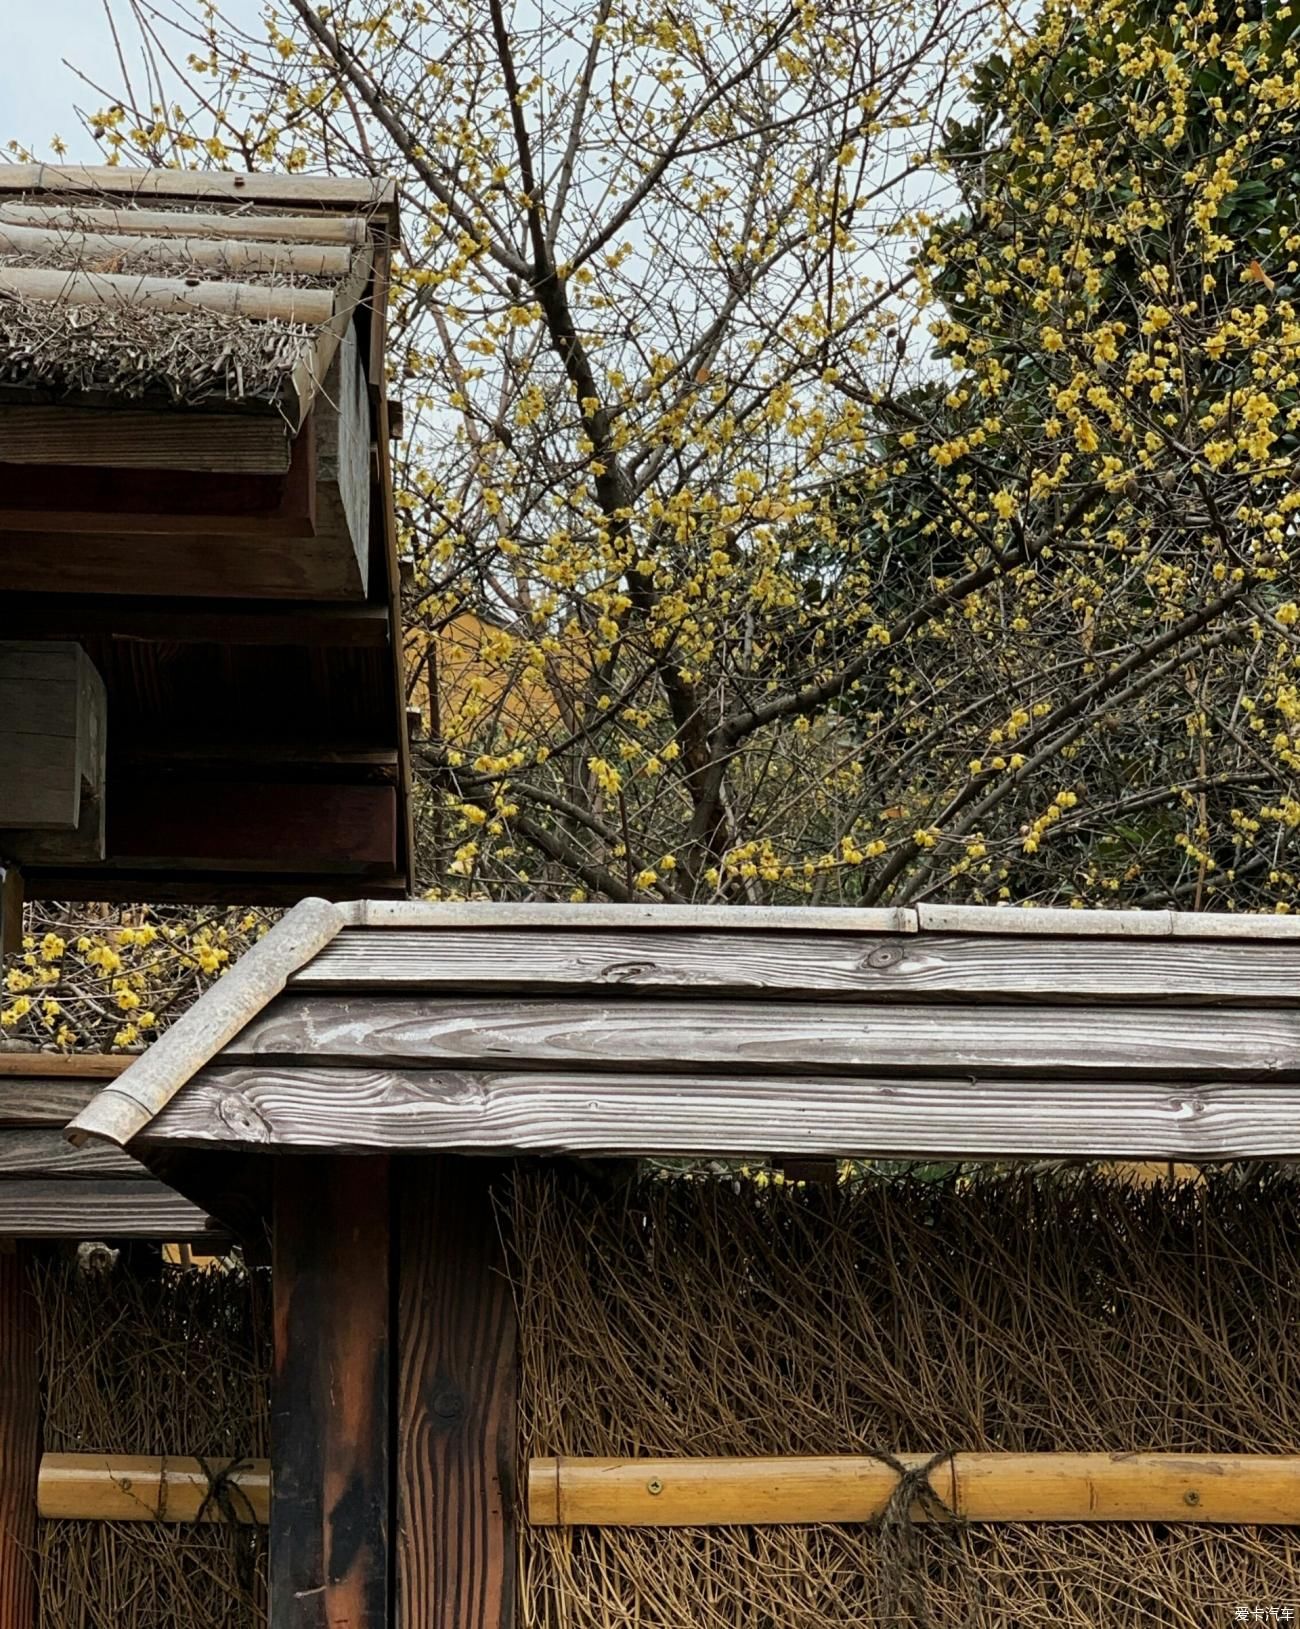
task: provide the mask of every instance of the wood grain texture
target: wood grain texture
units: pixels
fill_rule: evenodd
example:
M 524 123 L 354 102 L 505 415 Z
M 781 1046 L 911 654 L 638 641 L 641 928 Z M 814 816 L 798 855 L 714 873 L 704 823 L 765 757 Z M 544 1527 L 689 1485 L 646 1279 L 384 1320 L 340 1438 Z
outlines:
M 1185 941 L 1042 938 L 1029 944 L 1003 937 L 950 934 L 742 933 L 566 929 L 555 934 L 504 925 L 491 933 L 471 928 L 347 928 L 291 980 L 292 989 L 330 991 L 553 991 L 566 997 L 580 993 L 671 992 L 835 1000 L 950 1000 L 957 998 L 1039 1001 L 1205 1002 L 1254 1005 L 1300 1002 L 1300 940 L 1208 945 Z
M 210 1240 L 224 1236 L 223 1230 L 210 1228 L 206 1213 L 155 1179 L 102 1178 L 71 1181 L 54 1178 L 41 1179 L 0 1177 L 0 1237 L 43 1239 L 110 1240 L 129 1238 L 165 1240 Z
M 890 1157 L 1010 1157 L 1024 1155 L 1199 1160 L 1300 1156 L 1300 1087 L 1206 1082 L 1195 1085 L 1117 1080 L 923 1080 L 884 1076 L 841 1078 L 532 1072 L 523 1073 L 279 1067 L 266 1062 L 253 1068 L 207 1068 L 146 1130 L 146 1144 L 265 1144 L 284 1147 L 538 1153 L 781 1155 L 827 1154 Z
M 270 1529 L 270 1629 L 388 1629 L 392 1622 L 389 1570 L 390 1299 L 389 1177 L 386 1159 L 315 1159 L 281 1162 L 276 1172 L 273 1289 L 275 1342 L 272 1411 L 273 1492 Z
M 397 1580 L 400 1629 L 509 1629 L 515 1618 L 515 1566 L 516 1338 L 514 1308 L 489 1193 L 492 1166 L 447 1156 L 401 1162 L 399 1324 Z
M 282 474 L 290 467 L 291 445 L 285 421 L 273 414 L 207 414 L 195 411 L 154 411 L 33 405 L 0 405 L 0 464 L 78 465 L 124 469 L 174 469 L 196 471 Z
M 306 600 L 361 600 L 365 596 L 354 554 L 333 539 L 278 539 L 238 535 L 238 523 L 232 522 L 231 535 L 191 535 L 180 520 L 172 535 L 111 530 L 111 516 L 103 529 L 74 535 L 25 530 L 0 531 L 0 580 L 17 592 L 48 593 L 69 592 L 136 596 L 229 597 L 276 597 Z
M 368 224 L 360 217 L 296 216 L 280 214 L 202 213 L 191 211 L 99 208 L 91 205 L 58 206 L 38 204 L 4 203 L 0 205 L 0 223 L 43 228 L 48 231 L 125 233 L 137 237 L 192 237 L 286 244 L 323 243 L 359 246 L 365 242 Z
M 190 202 L 222 202 L 237 205 L 357 213 L 378 217 L 380 222 L 396 232 L 397 190 L 394 181 L 264 173 L 140 169 L 112 166 L 81 166 L 35 163 L 9 165 L 0 170 L 0 194 L 86 194 L 89 198 L 171 200 Z
M 77 306 L 98 306 L 166 312 L 210 311 L 260 321 L 313 325 L 325 324 L 335 312 L 333 290 L 233 282 L 197 282 L 183 278 L 41 268 L 0 267 L 0 295 Z
M 83 1080 L 45 1076 L 22 1077 L 0 1075 L 0 1127 L 41 1127 L 61 1129 L 91 1101 L 105 1082 L 93 1079 Z
M 37 1177 L 46 1176 L 68 1180 L 94 1179 L 118 1176 L 148 1179 L 148 1173 L 137 1160 L 115 1148 L 102 1144 L 89 1145 L 82 1148 L 73 1147 L 59 1129 L 22 1128 L 18 1129 L 0 1129 L 0 1177 Z M 0 1104 L 4 1095 L 4 1083 L 0 1081 Z
M 396 1068 L 558 1068 L 703 1072 L 954 1075 L 1055 1077 L 1300 1079 L 1300 1008 L 1202 1010 L 1124 1006 L 1099 1014 L 1078 1006 L 926 1005 L 826 1006 L 770 1001 L 739 1006 L 730 1002 L 510 998 L 362 995 L 348 998 L 285 993 L 225 1047 L 222 1061 L 233 1065 L 262 1059 L 356 1065 L 380 1060 Z
M 41 1456 L 36 1489 L 37 1509 L 42 1518 L 110 1521 L 221 1522 L 231 1521 L 265 1525 L 270 1515 L 270 1469 L 268 1460 L 193 1459 L 186 1456 L 73 1453 L 48 1453 Z
M 1300 1525 L 1300 1456 L 1127 1453 L 958 1453 L 931 1472 L 928 1481 L 940 1504 L 961 1519 L 978 1522 L 1164 1522 Z M 790 1457 L 744 1459 L 534 1459 L 529 1466 L 529 1517 L 535 1525 L 665 1526 L 756 1525 L 871 1521 L 879 1518 L 899 1480 L 894 1470 L 866 1457 Z M 909 1469 L 925 1465 L 930 1455 L 906 1453 L 897 1457 Z M 918 1502 L 912 1510 L 915 1520 L 934 1520 L 935 1512 Z
M 4 1083 L 15 1077 L 20 1080 L 39 1079 L 70 1079 L 80 1081 L 110 1080 L 124 1072 L 135 1059 L 129 1054 L 38 1052 L 22 1050 L 18 1051 L 0 1051 L 0 1090 L 4 1090 Z
M 40 1449 L 41 1406 L 38 1358 L 39 1320 L 35 1299 L 30 1290 L 26 1252 L 20 1249 L 0 1249 L 0 1629 L 33 1629 L 37 1621 L 35 1554 L 37 1514 L 35 1492 Z

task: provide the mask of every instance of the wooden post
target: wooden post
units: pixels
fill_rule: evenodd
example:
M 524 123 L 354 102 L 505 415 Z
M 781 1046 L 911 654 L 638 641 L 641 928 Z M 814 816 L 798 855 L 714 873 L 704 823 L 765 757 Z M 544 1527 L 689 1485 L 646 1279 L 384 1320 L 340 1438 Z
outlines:
M 40 1408 L 37 1307 L 28 1282 L 26 1250 L 8 1240 L 0 1240 L 0 1629 L 32 1629 L 37 1620 L 35 1556 L 37 1514 L 36 1485 L 40 1451 Z
M 444 1155 L 401 1162 L 399 1235 L 397 1469 L 398 1497 L 397 1586 L 399 1629 L 509 1629 L 515 1619 L 516 1332 L 513 1300 L 505 1274 L 488 1186 L 497 1169 L 485 1162 Z
M 270 1629 L 388 1629 L 392 1622 L 388 1540 L 390 1517 L 390 1203 L 387 1159 L 370 1157 L 303 1156 L 278 1162 L 275 1173 L 273 1266 L 275 1353 L 272 1407 L 273 1491 L 270 1530 Z

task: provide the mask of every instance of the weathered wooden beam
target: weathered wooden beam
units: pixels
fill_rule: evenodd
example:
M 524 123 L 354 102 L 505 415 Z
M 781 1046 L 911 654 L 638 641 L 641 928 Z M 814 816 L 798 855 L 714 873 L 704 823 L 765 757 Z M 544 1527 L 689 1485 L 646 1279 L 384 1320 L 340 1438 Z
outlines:
M 97 795 L 104 785 L 106 742 L 106 700 L 104 684 L 84 650 L 75 643 L 17 640 L 0 643 L 0 827 L 54 831 L 76 831 L 80 820 L 83 789 Z M 4 838 L 0 836 L 0 853 L 4 853 Z
M 390 1557 L 390 1247 L 388 1166 L 385 1160 L 304 1159 L 280 1163 L 276 1175 L 273 1278 L 275 1350 L 272 1408 L 272 1500 L 270 1530 L 270 1629 L 318 1629 L 341 1624 L 350 1629 L 388 1629 L 391 1624 Z
M 6 853 L 0 842 L 0 965 L 8 957 L 18 955 L 21 950 L 23 935 L 23 913 L 25 890 L 22 872 Z
M 173 234 L 167 237 L 10 223 L 0 213 L 0 254 L 42 257 L 74 253 L 80 265 L 98 261 L 114 265 L 116 272 L 133 277 L 137 268 L 153 266 L 174 275 L 187 264 L 223 276 L 244 271 L 290 276 L 344 277 L 350 268 L 351 251 L 347 246 L 298 244 L 286 237 L 269 244 L 231 238 L 215 239 L 189 234 L 186 215 L 179 213 L 173 219 Z
M 267 1058 L 326 1066 L 384 1063 L 396 1069 L 589 1068 L 698 1075 L 748 1068 L 763 1075 L 888 1075 L 1130 1079 L 1300 1081 L 1300 1008 L 1232 1008 L 1210 1012 L 1163 1006 L 1116 1006 L 1100 1024 L 1095 1010 L 1078 1006 L 951 1004 L 937 1017 L 932 1006 L 899 1002 L 868 1007 L 768 1001 L 740 1005 L 700 999 L 657 1001 L 629 994 L 617 999 L 408 995 L 332 995 L 285 992 L 228 1049 L 223 1061 L 234 1064 Z
M 180 529 L 168 534 L 115 530 L 107 516 L 104 529 L 71 534 L 47 533 L 32 528 L 0 531 L 0 586 L 7 592 L 136 595 L 143 597 L 228 599 L 232 597 L 364 602 L 366 589 L 353 549 L 335 536 L 281 538 L 240 534 L 237 521 L 232 520 L 229 534 L 192 535 Z
M 131 596 L 87 596 L 15 592 L 0 599 L 0 638 L 23 632 L 27 638 L 76 640 L 103 636 L 125 641 L 174 644 L 208 643 L 239 646 L 295 646 L 385 649 L 392 634 L 387 609 L 378 605 L 234 600 L 139 599 Z
M 128 208 L 105 208 L 79 204 L 64 206 L 0 202 L 0 224 L 45 228 L 54 233 L 109 233 L 143 237 L 223 239 L 293 245 L 315 243 L 359 246 L 365 243 L 370 228 L 362 217 L 347 216 L 185 212 Z
M 27 1251 L 0 1239 L 0 1629 L 35 1629 L 37 1618 L 35 1551 L 37 1511 L 34 1490 L 41 1445 L 41 1401 L 38 1358 L 39 1315 L 28 1277 Z
M 117 1177 L 147 1179 L 148 1173 L 139 1162 L 120 1150 L 104 1144 L 96 1144 L 80 1148 L 73 1147 L 58 1129 L 26 1128 L 0 1129 L 0 1178 L 55 1178 L 65 1180 L 84 1180 Z M 0 1079 L 0 1127 L 5 1119 L 5 1082 Z
M 172 169 L 136 170 L 113 166 L 85 166 L 35 163 L 6 166 L 0 173 L 0 194 L 54 193 L 62 196 L 83 193 L 96 200 L 108 198 L 222 202 L 239 205 L 281 207 L 306 211 L 362 213 L 397 232 L 397 188 L 392 180 Z
M 944 1520 L 942 1511 L 972 1522 L 1171 1522 L 1300 1525 L 1300 1456 L 1127 1453 L 956 1453 L 936 1466 L 927 1476 L 935 1504 L 918 1499 L 911 1509 L 915 1520 Z M 869 1522 L 879 1518 L 900 1481 L 894 1469 L 876 1459 L 846 1457 L 715 1459 L 532 1459 L 528 1469 L 529 1520 L 535 1525 L 690 1526 Z M 907 1453 L 896 1456 L 910 1471 L 927 1464 L 930 1455 Z
M 204 282 L 175 278 L 39 268 L 0 267 L 0 293 L 13 298 L 55 302 L 63 305 L 98 306 L 166 312 L 204 311 L 256 320 L 308 325 L 325 324 L 334 313 L 335 298 L 333 290 L 222 281 Z
M 41 1456 L 36 1484 L 36 1503 L 40 1517 L 52 1519 L 266 1524 L 270 1509 L 270 1465 L 268 1460 L 203 1459 L 179 1456 L 73 1453 L 47 1453 Z
M 0 406 L 0 465 L 74 465 L 112 468 L 282 474 L 290 467 L 291 442 L 286 422 L 274 413 L 217 414 L 183 410 L 157 411 L 22 404 Z
M 233 782 L 225 784 L 175 779 L 153 781 L 143 778 L 114 784 L 109 806 L 108 853 L 115 863 L 152 860 L 168 867 L 272 869 L 276 867 L 306 870 L 396 865 L 396 796 L 392 786 L 335 784 L 305 786 L 297 782 Z
M 157 1180 L 142 1176 L 139 1180 L 120 1178 L 69 1180 L 58 1178 L 0 1178 L 0 1237 L 39 1239 L 127 1239 L 213 1241 L 226 1237 L 224 1229 L 210 1225 L 208 1215 Z
M 760 1153 L 902 1158 L 1081 1157 L 1202 1161 L 1300 1156 L 1300 1085 L 1279 1085 L 1071 1080 L 913 1079 L 895 1075 L 763 1077 L 744 1068 L 717 1076 L 539 1070 L 519 1072 L 283 1066 L 268 1058 L 253 1066 L 205 1068 L 144 1131 L 148 1142 L 200 1145 L 228 1143 L 323 1149 L 456 1150 L 468 1152 L 752 1156 Z
M 361 926 L 348 928 L 292 981 L 296 989 L 330 991 L 554 992 L 557 997 L 650 993 L 846 1001 L 1126 1002 L 1187 1002 L 1259 1006 L 1300 1002 L 1300 939 L 1208 944 L 1193 941 L 1036 938 L 1028 944 L 1001 936 L 764 931 L 760 919 L 751 931 L 673 931 L 666 927 L 615 930 L 511 925 L 508 906 L 500 926 Z
M 516 1334 L 514 1308 L 490 1194 L 493 1166 L 452 1156 L 400 1163 L 398 1339 L 397 1590 L 398 1623 L 423 1629 L 509 1629 L 515 1615 Z

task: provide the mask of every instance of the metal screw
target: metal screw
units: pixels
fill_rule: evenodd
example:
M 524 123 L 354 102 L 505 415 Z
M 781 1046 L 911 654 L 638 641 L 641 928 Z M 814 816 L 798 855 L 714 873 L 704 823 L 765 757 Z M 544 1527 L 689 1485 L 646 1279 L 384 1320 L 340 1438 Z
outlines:
M 647 1484 L 647 1491 L 652 1495 L 659 1495 L 662 1491 L 663 1485 L 660 1479 L 656 1477 L 649 1480 Z
M 1190 1506 L 1194 1506 L 1198 1504 L 1200 1500 L 1200 1496 L 1198 1491 L 1194 1489 L 1188 1489 L 1184 1495 L 1184 1502 Z

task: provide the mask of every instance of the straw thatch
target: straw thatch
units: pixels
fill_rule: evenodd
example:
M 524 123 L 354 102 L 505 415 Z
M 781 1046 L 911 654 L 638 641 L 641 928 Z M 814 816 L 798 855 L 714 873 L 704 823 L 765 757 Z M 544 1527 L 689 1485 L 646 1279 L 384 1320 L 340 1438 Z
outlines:
M 241 288 L 323 290 L 343 300 L 346 285 L 371 252 L 364 243 L 328 248 L 329 268 L 310 264 L 322 252 L 292 241 L 296 218 L 264 207 L 231 212 L 217 205 L 198 215 L 181 201 L 146 195 L 90 199 L 91 206 L 110 203 L 121 230 L 104 233 L 59 195 L 5 190 L 5 208 L 22 211 L 21 222 L 0 222 L 0 386 L 129 402 L 145 398 L 161 404 L 276 403 L 286 392 L 296 367 L 310 359 L 320 338 L 319 326 L 296 320 L 263 320 L 213 309 L 160 310 L 147 296 L 150 280 L 171 280 L 201 293 L 226 282 Z M 91 273 L 114 285 L 101 301 L 84 305 L 66 296 L 38 297 L 3 286 L 5 272 Z M 284 220 L 284 242 L 266 241 L 267 228 L 278 218 Z M 175 236 L 161 235 L 157 221 L 175 217 Z M 150 229 L 134 233 L 129 223 L 138 215 Z
M 599 1197 L 586 1186 L 540 1174 L 520 1178 L 514 1194 L 525 1454 L 692 1455 L 962 1450 L 1300 1452 L 1300 1358 L 1292 1337 L 1300 1304 L 1300 1186 L 1289 1173 L 1239 1172 L 1139 1189 L 1098 1173 L 864 1182 L 835 1189 L 759 1187 L 749 1180 L 653 1180 Z M 1011 1527 L 660 1529 L 538 1529 L 522 1534 L 523 1622 L 533 1629 L 771 1629 L 895 1623 L 966 1629 L 1048 1624 L 1107 1629 L 1149 1622 L 1180 1629 L 1233 1622 L 1235 1607 L 1297 1605 L 1300 1541 L 1293 1530 L 1028 1525 Z
M 237 1269 L 202 1272 L 163 1266 L 154 1249 L 151 1258 L 101 1251 L 87 1259 L 49 1264 L 36 1273 L 41 1316 L 45 1448 L 49 1451 L 193 1454 L 212 1459 L 266 1456 L 268 1449 L 269 1301 L 263 1276 Z M 40 1629 L 262 1629 L 266 1618 L 265 1531 L 247 1526 L 55 1521 L 39 1524 Z

